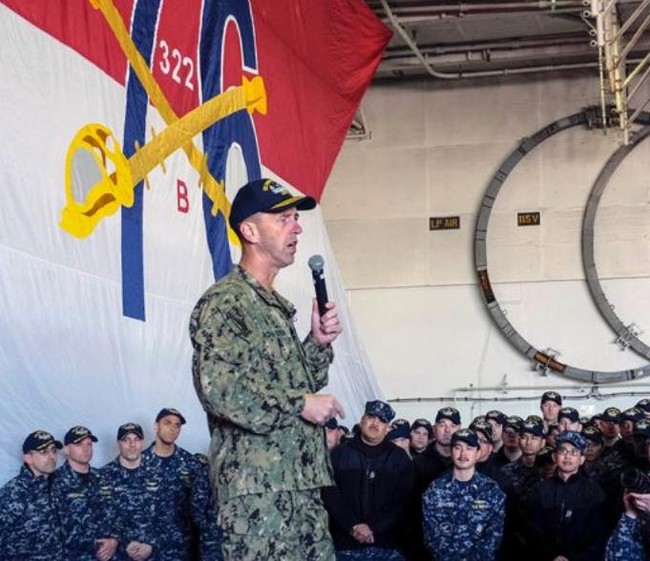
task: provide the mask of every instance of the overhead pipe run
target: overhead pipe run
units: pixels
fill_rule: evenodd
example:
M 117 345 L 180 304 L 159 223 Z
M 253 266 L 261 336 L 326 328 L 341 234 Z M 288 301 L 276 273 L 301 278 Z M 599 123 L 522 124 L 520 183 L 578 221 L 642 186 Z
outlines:
M 493 77 L 520 74 L 527 74 L 551 71 L 591 68 L 596 67 L 598 63 L 581 63 L 549 65 L 487 71 L 481 71 L 450 73 L 442 72 L 435 70 L 431 65 L 416 43 L 402 25 L 391 9 L 386 0 L 379 0 L 391 24 L 421 63 L 428 74 L 435 78 L 453 80 L 465 78 L 486 77 Z M 538 5 L 550 5 L 556 2 L 539 2 Z M 527 7 L 531 8 L 529 2 Z M 520 3 L 510 3 L 513 4 L 524 4 Z M 581 6 L 583 2 L 578 2 Z

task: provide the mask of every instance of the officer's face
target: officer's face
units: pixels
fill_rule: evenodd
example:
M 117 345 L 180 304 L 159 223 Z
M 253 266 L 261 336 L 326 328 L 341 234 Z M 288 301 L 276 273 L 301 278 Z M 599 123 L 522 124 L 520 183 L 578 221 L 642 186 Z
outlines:
M 502 440 L 503 432 L 503 425 L 494 419 L 486 419 L 492 427 L 492 434 L 493 442 L 497 443 Z
M 408 452 L 409 452 L 410 442 L 410 438 L 400 437 L 398 438 L 393 439 L 390 441 L 397 446 L 403 449 Z
M 514 448 L 519 446 L 519 442 L 518 431 L 514 427 L 508 426 L 503 432 L 503 441 L 505 446 L 509 448 Z
M 57 451 L 55 444 L 51 444 L 42 450 L 35 450 L 24 454 L 23 459 L 24 463 L 28 465 L 31 470 L 36 477 L 43 476 L 48 476 L 56 471 Z
M 573 431 L 580 432 L 582 428 L 581 422 L 572 422 L 568 417 L 562 417 L 558 422 L 558 431 L 563 432 L 569 430 Z
M 89 464 L 93 455 L 93 443 L 90 437 L 88 437 L 78 443 L 74 444 L 69 444 L 64 447 L 64 452 L 70 462 L 82 465 L 84 466 Z
M 297 249 L 298 236 L 302 233 L 302 229 L 298 221 L 299 215 L 294 207 L 280 213 L 256 213 L 241 226 L 242 232 L 248 240 L 254 244 L 255 252 L 274 269 L 278 270 L 293 263 Z
M 339 444 L 341 436 L 338 428 L 332 429 L 325 427 L 326 438 L 326 442 L 328 450 L 332 450 L 334 448 Z
M 585 456 L 575 447 L 568 443 L 562 443 L 558 449 L 554 454 L 554 458 L 558 471 L 566 476 L 572 475 L 576 473 L 585 460 Z
M 519 444 L 521 449 L 524 456 L 535 456 L 543 447 L 545 442 L 543 438 L 529 433 L 523 433 L 519 438 Z
M 126 435 L 118 441 L 118 447 L 120 456 L 129 463 L 135 462 L 140 459 L 144 441 L 136 435 L 132 433 Z
M 434 426 L 434 432 L 435 438 L 437 443 L 443 446 L 449 446 L 453 435 L 460 427 L 448 419 L 440 419 Z
M 586 461 L 593 461 L 597 459 L 601 454 L 603 450 L 603 445 L 597 442 L 589 440 L 587 442 L 587 447 L 585 453 L 585 457 Z
M 477 434 L 479 442 L 479 448 L 478 461 L 485 462 L 489 458 L 492 453 L 493 449 L 493 445 L 488 439 L 486 435 L 479 431 L 477 431 Z
M 633 435 L 634 426 L 634 422 L 630 420 L 624 420 L 620 425 L 620 433 L 622 437 L 626 439 L 630 439 Z
M 616 438 L 619 434 L 619 426 L 616 422 L 601 421 L 600 427 L 603 434 L 607 439 Z
M 373 446 L 381 443 L 384 439 L 388 431 L 389 424 L 384 422 L 376 416 L 365 414 L 361 419 L 359 426 L 360 426 L 360 432 L 361 438 L 365 443 Z
M 412 430 L 410 436 L 411 436 L 410 443 L 415 450 L 422 451 L 427 447 L 429 439 L 429 434 L 426 428 L 422 427 L 417 427 L 416 429 Z
M 180 434 L 182 424 L 179 418 L 174 415 L 167 415 L 155 423 L 156 437 L 165 444 L 170 445 L 174 443 Z
M 456 469 L 464 470 L 473 468 L 477 464 L 479 453 L 479 448 L 471 446 L 464 442 L 456 442 L 451 448 L 451 455 L 453 464 Z
M 560 407 L 556 402 L 551 400 L 546 400 L 540 407 L 544 420 L 548 422 L 552 422 L 556 420 Z

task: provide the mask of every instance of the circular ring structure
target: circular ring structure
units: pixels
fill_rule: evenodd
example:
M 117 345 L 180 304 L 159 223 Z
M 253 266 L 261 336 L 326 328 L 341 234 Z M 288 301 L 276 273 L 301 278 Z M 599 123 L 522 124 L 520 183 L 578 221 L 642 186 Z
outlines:
M 539 144 L 558 133 L 580 125 L 591 125 L 600 119 L 598 108 L 589 108 L 584 111 L 555 121 L 524 140 L 508 155 L 489 183 L 483 198 L 476 222 L 474 240 L 474 257 L 479 286 L 490 316 L 496 325 L 515 348 L 542 367 L 574 380 L 593 383 L 610 383 L 636 379 L 650 374 L 650 364 L 639 368 L 617 371 L 602 371 L 582 369 L 560 362 L 546 352 L 536 348 L 520 335 L 507 319 L 495 296 L 489 279 L 487 257 L 487 232 L 491 212 L 499 192 L 509 175 L 520 161 Z
M 630 327 L 625 325 L 616 314 L 613 307 L 606 298 L 597 273 L 594 256 L 594 223 L 600 201 L 610 179 L 625 158 L 650 135 L 650 114 L 643 113 L 640 120 L 646 125 L 633 135 L 629 144 L 621 146 L 609 159 L 599 174 L 592 188 L 586 207 L 583 221 L 582 236 L 582 252 L 583 266 L 590 293 L 600 313 L 607 323 L 618 336 L 617 341 L 621 341 L 625 348 L 630 347 L 641 356 L 650 359 L 650 347 L 641 341 Z

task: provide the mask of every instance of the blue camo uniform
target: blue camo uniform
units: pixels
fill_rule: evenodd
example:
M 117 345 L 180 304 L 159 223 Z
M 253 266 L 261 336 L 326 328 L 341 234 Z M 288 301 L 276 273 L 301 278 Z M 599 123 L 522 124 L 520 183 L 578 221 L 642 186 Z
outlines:
M 620 519 L 617 527 L 608 540 L 606 551 L 605 561 L 645 561 L 647 558 L 640 538 L 637 534 L 638 528 L 638 519 L 623 514 Z
M 36 478 L 28 467 L 23 466 L 18 474 L 0 489 L 0 558 L 4 561 L 63 561 L 62 539 L 55 500 L 51 494 L 49 478 L 41 476 Z
M 153 552 L 147 561 L 162 561 L 166 559 L 160 547 L 161 537 L 168 529 L 159 525 L 160 517 L 158 510 L 161 504 L 161 478 L 143 462 L 138 468 L 128 469 L 123 467 L 117 458 L 101 469 L 102 483 L 101 491 L 103 496 L 103 500 L 109 501 L 111 509 L 115 516 L 115 525 L 120 541 L 113 561 L 131 561 L 125 550 L 127 545 L 132 541 L 147 543 L 153 547 Z
M 67 462 L 58 469 L 53 477 L 52 492 L 56 499 L 63 536 L 65 558 L 70 561 L 96 561 L 96 540 L 100 538 L 118 537 L 116 530 L 112 527 L 114 518 L 111 512 L 109 503 L 103 500 L 101 492 L 101 478 L 99 470 L 91 467 L 87 475 L 76 473 Z
M 479 473 L 475 473 L 471 479 L 465 482 L 457 480 L 449 472 L 432 483 L 424 494 L 422 503 L 424 523 L 424 542 L 435 561 L 489 561 L 494 560 L 502 538 L 505 513 L 505 495 L 493 480 Z
M 164 561 L 188 561 L 190 554 L 193 523 L 198 528 L 200 518 L 209 505 L 210 497 L 210 486 L 200 485 L 201 464 L 192 454 L 177 446 L 172 456 L 162 457 L 155 454 L 153 444 L 143 452 L 143 462 L 149 470 L 155 472 L 160 480 L 160 488 L 156 495 L 157 504 L 155 508 L 159 518 L 158 525 L 166 530 L 158 538 L 159 549 L 164 552 Z
M 203 454 L 194 454 L 201 468 L 196 473 L 195 483 L 192 488 L 192 512 L 196 513 L 194 524 L 199 537 L 199 556 L 202 561 L 223 561 L 221 531 L 217 524 L 217 498 L 211 495 L 207 457 Z M 206 504 L 205 496 L 209 499 Z

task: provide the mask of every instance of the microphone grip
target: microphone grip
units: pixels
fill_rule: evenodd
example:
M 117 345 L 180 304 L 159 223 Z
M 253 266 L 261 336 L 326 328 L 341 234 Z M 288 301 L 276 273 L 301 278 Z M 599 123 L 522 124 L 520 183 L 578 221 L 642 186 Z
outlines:
M 319 313 L 321 318 L 327 311 L 326 303 L 329 301 L 326 286 L 324 274 L 324 270 L 322 269 L 320 270 L 312 270 L 312 274 L 316 295 L 318 306 Z

